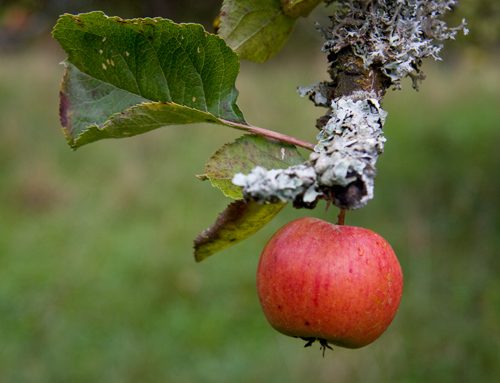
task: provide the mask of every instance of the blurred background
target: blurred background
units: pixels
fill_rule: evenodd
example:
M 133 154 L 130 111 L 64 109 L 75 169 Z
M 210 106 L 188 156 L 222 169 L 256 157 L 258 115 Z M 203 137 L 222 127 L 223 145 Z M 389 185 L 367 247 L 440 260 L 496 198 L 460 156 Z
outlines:
M 200 22 L 210 31 L 221 1 L 6 0 L 0 1 L 0 382 L 18 383 L 233 382 L 440 382 L 495 382 L 500 374 L 500 42 L 500 2 L 465 0 L 451 17 L 450 25 L 458 25 L 462 17 L 467 17 L 471 33 L 445 45 L 442 62 L 425 61 L 423 68 L 427 76 L 417 93 L 406 80 L 401 91 L 389 91 L 382 104 L 389 113 L 384 130 L 388 141 L 379 162 L 375 197 L 365 208 L 347 213 L 346 224 L 368 227 L 389 240 L 400 260 L 406 283 L 399 313 L 386 333 L 373 344 L 359 350 L 336 349 L 322 357 L 318 345 L 303 350 L 304 342 L 278 334 L 268 324 L 261 311 L 255 289 L 255 272 L 262 246 L 277 229 L 292 219 L 311 215 L 335 222 L 338 211 L 333 208 L 324 214 L 324 203 L 312 212 L 288 207 L 257 235 L 198 264 L 192 258 L 192 241 L 200 231 L 210 226 L 229 201 L 207 183 L 200 182 L 194 175 L 203 173 L 205 161 L 223 144 L 234 140 L 241 133 L 209 125 L 164 128 L 132 139 L 100 141 L 72 153 L 63 138 L 58 118 L 58 94 L 65 55 L 49 34 L 59 14 L 99 10 L 124 17 L 163 16 L 178 22 Z M 243 62 L 237 86 L 240 91 L 239 104 L 249 123 L 315 142 L 315 119 L 325 112 L 299 96 L 295 88 L 326 79 L 326 57 L 319 51 L 322 41 L 314 26 L 315 19 L 325 22 L 327 13 L 321 6 L 309 19 L 301 19 L 291 39 L 282 52 L 265 64 Z

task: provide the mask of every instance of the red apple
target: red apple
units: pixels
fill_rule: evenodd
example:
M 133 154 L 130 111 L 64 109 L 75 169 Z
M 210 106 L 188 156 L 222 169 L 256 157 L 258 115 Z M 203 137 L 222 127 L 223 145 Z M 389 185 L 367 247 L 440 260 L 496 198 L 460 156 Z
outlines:
M 331 224 L 322 220 L 308 217 L 295 220 L 285 225 L 273 235 L 262 252 L 257 271 L 257 290 L 262 309 L 271 326 L 283 334 L 308 340 L 307 346 L 316 340 L 320 341 L 323 348 L 329 347 L 327 343 L 348 348 L 360 348 L 373 342 L 385 331 L 395 316 L 399 306 L 403 284 L 401 267 L 390 245 L 380 236 L 374 232 L 364 228 Z

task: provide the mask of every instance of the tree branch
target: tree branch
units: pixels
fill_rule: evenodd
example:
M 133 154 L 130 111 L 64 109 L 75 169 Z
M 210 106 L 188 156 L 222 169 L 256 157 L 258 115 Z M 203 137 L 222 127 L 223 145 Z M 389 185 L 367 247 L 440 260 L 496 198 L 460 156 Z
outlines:
M 237 174 L 233 180 L 235 184 L 242 186 L 244 198 L 264 203 L 278 199 L 293 202 L 294 206 L 313 208 L 319 199 L 326 199 L 342 209 L 355 209 L 363 206 L 374 196 L 374 182 L 377 172 L 375 167 L 378 157 L 383 151 L 385 139 L 382 130 L 387 113 L 380 107 L 380 102 L 389 87 L 401 88 L 401 80 L 406 77 L 412 78 L 414 88 L 418 89 L 418 82 L 424 78 L 420 68 L 423 58 L 430 57 L 439 58 L 440 46 L 433 41 L 453 39 L 459 29 L 467 34 L 465 20 L 458 28 L 450 28 L 439 18 L 456 4 L 456 0 L 420 0 L 399 2 L 387 0 L 355 1 L 340 1 L 341 7 L 331 18 L 332 24 L 328 29 L 319 28 L 326 40 L 322 50 L 328 54 L 330 81 L 321 82 L 299 90 L 302 96 L 308 95 L 315 105 L 328 109 L 326 115 L 317 120 L 316 126 L 321 130 L 318 136 L 319 141 L 309 159 L 305 164 L 277 170 L 253 169 L 249 175 Z

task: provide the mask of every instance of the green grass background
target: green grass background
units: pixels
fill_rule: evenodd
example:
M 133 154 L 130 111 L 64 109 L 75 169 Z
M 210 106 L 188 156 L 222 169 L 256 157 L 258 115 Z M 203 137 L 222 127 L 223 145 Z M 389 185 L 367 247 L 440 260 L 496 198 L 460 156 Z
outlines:
M 21 51 L 0 55 L 0 383 L 251 382 L 377 382 L 420 383 L 495 382 L 500 374 L 500 78 L 497 63 L 466 51 L 441 63 L 425 62 L 426 79 L 417 93 L 406 80 L 403 91 L 389 91 L 383 105 L 389 113 L 385 129 L 388 142 L 379 162 L 375 198 L 364 208 L 347 214 L 347 224 L 368 227 L 388 239 L 400 259 L 405 279 L 404 294 L 398 315 L 386 333 L 372 345 L 355 351 L 338 348 L 322 357 L 318 345 L 304 350 L 302 341 L 277 334 L 266 322 L 256 296 L 254 278 L 260 251 L 273 232 L 290 220 L 311 214 L 335 222 L 337 211 L 334 207 L 324 214 L 324 203 L 312 212 L 287 207 L 274 221 L 250 239 L 196 265 L 192 255 L 192 241 L 199 232 L 209 226 L 228 202 L 220 192 L 194 178 L 203 172 L 205 160 L 224 143 L 234 140 L 241 133 L 209 125 L 164 128 L 132 139 L 101 141 L 73 152 L 66 146 L 58 120 L 58 87 L 64 69 L 58 64 L 64 57 L 55 42 L 48 39 Z M 263 65 L 244 63 L 238 83 L 240 106 L 250 123 L 313 142 L 316 134 L 313 121 L 324 112 L 294 92 L 297 85 L 305 86 L 326 78 L 324 55 L 296 60 L 291 50 Z

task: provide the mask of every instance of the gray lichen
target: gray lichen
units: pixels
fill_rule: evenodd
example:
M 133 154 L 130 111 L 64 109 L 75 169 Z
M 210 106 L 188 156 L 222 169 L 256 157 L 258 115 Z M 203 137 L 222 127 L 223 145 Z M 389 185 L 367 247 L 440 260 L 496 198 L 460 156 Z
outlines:
M 431 57 L 437 60 L 441 59 L 439 55 L 442 46 L 434 43 L 435 39 L 441 41 L 455 38 L 458 31 L 462 30 L 464 34 L 469 33 L 464 19 L 459 27 L 450 28 L 440 17 L 457 6 L 458 1 L 454 0 L 378 0 L 374 1 L 364 0 L 339 1 L 341 7 L 332 18 L 332 26 L 326 29 L 320 28 L 326 40 L 323 51 L 337 53 L 341 50 L 348 47 L 359 57 L 363 60 L 365 67 L 369 67 L 373 65 L 380 66 L 385 73 L 397 88 L 401 88 L 401 79 L 408 76 L 412 78 L 414 88 L 418 87 L 418 81 L 424 78 L 419 68 L 424 58 Z
M 385 139 L 382 135 L 382 127 L 387 113 L 381 108 L 377 99 L 370 99 L 354 101 L 348 98 L 341 98 L 332 102 L 332 117 L 318 135 L 318 144 L 306 163 L 284 169 L 267 170 L 261 167 L 256 167 L 247 175 L 239 173 L 234 176 L 233 183 L 243 187 L 244 198 L 255 200 L 262 203 L 280 201 L 293 203 L 299 207 L 312 207 L 320 196 L 326 197 L 342 208 L 354 209 L 364 206 L 369 199 L 373 198 L 373 187 L 376 174 L 375 163 L 382 152 Z M 355 182 L 363 184 L 361 196 L 358 192 L 353 197 L 346 192 L 348 186 Z
M 242 186 L 244 198 L 254 200 L 261 203 L 272 203 L 280 201 L 285 202 L 296 202 L 298 199 L 307 205 L 314 204 L 317 198 L 321 194 L 318 190 L 317 174 L 314 168 L 305 164 L 301 164 L 284 169 L 275 169 L 267 170 L 263 167 L 257 166 L 247 175 L 240 173 L 234 175 L 232 182 L 237 185 Z
M 342 98 L 332 102 L 332 117 L 318 135 L 318 143 L 315 148 L 315 152 L 310 155 L 309 161 L 313 166 L 318 176 L 317 180 L 322 190 L 336 186 L 346 187 L 356 181 L 362 184 L 362 193 L 351 198 L 343 193 L 339 193 L 337 188 L 331 195 L 336 205 L 342 208 L 354 209 L 364 206 L 369 199 L 373 198 L 374 181 L 377 173 L 375 167 L 378 157 L 383 151 L 385 139 L 382 135 L 382 128 L 388 113 L 381 108 L 377 99 L 371 98 L 355 101 L 349 98 Z
M 321 82 L 320 83 L 316 83 L 308 87 L 298 87 L 298 91 L 301 97 L 305 97 L 307 94 L 316 106 L 329 107 L 329 87 L 325 83 Z
M 423 58 L 430 57 L 439 60 L 441 46 L 433 44 L 435 40 L 453 39 L 460 29 L 467 35 L 465 20 L 457 28 L 450 28 L 439 18 L 447 11 L 456 6 L 457 0 L 349 0 L 339 2 L 341 8 L 331 17 L 332 27 L 321 30 L 326 40 L 323 49 L 327 53 L 331 66 L 329 70 L 331 81 L 317 83 L 298 90 L 302 96 L 309 96 L 316 106 L 329 108 L 327 114 L 318 120 L 317 126 L 320 130 L 314 152 L 304 164 L 284 169 L 267 170 L 261 167 L 255 167 L 248 176 L 240 173 L 234 176 L 233 183 L 242 187 L 244 199 L 267 203 L 282 201 L 293 202 L 294 206 L 312 208 L 322 198 L 343 209 L 354 209 L 364 206 L 374 195 L 374 182 L 377 172 L 375 167 L 378 157 L 383 151 L 385 139 L 382 130 L 387 114 L 380 106 L 379 101 L 390 86 L 401 87 L 401 81 L 404 77 L 411 76 L 415 89 L 424 76 L 419 69 Z

